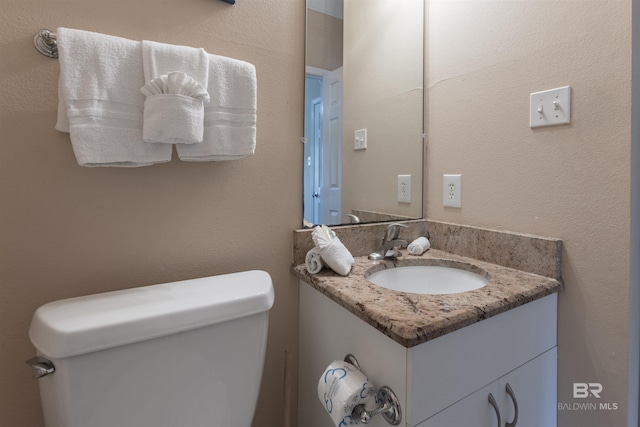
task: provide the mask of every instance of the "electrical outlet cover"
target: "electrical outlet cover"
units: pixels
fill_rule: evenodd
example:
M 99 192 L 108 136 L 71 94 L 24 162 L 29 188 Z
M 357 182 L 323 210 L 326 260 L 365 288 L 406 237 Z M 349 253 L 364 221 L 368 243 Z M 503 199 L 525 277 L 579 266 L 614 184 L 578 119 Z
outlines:
M 411 203 L 411 175 L 398 175 L 398 202 L 403 203 Z
M 461 181 L 462 175 L 458 174 L 445 174 L 443 177 L 443 206 L 450 207 L 461 208 Z

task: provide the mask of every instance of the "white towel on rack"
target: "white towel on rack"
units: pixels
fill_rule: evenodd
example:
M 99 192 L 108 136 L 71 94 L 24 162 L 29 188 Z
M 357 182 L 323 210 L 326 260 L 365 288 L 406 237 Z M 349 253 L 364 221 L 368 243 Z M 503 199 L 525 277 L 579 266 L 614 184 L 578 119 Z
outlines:
M 144 106 L 144 114 L 143 139 L 148 142 L 193 144 L 202 142 L 204 133 L 204 104 L 210 100 L 207 92 L 209 68 L 209 59 L 205 49 L 166 44 L 145 40 L 142 43 L 142 53 L 145 84 L 140 90 L 147 97 Z
M 204 106 L 204 129 L 203 142 L 199 144 L 177 144 L 176 148 L 180 159 L 184 161 L 217 161 L 237 159 L 254 154 L 256 142 L 256 127 L 257 83 L 255 67 L 250 63 L 225 57 L 209 54 L 209 79 L 207 89 L 211 98 L 209 103 Z
M 141 43 L 123 38 L 66 28 L 58 28 L 57 32 L 60 66 L 58 119 L 56 125 L 57 130 L 70 133 L 71 141 L 78 163 L 82 166 L 100 166 L 133 167 L 144 166 L 171 161 L 172 145 L 147 143 L 142 138 L 144 97 L 139 90 L 144 83 Z

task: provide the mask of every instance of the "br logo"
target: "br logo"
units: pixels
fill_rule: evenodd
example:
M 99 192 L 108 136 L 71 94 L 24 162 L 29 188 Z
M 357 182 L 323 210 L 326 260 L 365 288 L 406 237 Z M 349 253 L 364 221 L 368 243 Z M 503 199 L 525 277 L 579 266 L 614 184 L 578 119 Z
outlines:
M 599 383 L 573 383 L 573 398 L 588 398 L 590 395 L 596 398 L 600 398 L 600 394 L 603 390 L 603 386 Z

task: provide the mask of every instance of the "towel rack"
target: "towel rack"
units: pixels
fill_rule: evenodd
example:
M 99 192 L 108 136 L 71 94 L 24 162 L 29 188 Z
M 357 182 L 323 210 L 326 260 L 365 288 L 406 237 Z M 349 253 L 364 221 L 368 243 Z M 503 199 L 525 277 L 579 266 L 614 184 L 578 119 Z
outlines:
M 48 57 L 54 58 L 58 58 L 57 37 L 55 33 L 51 31 L 46 29 L 42 29 L 35 35 L 34 40 L 34 44 L 37 50 L 42 54 Z M 220 0 L 226 3 L 235 4 L 235 0 Z
M 54 58 L 58 58 L 58 54 L 57 39 L 56 34 L 46 29 L 44 29 L 39 31 L 36 35 L 34 39 L 34 44 L 37 50 L 42 54 L 48 57 Z

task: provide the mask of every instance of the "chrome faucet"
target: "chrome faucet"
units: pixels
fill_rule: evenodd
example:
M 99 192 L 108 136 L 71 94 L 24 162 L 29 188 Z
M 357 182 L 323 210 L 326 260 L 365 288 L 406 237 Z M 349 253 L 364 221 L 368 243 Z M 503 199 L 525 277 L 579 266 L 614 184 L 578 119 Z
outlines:
M 353 224 L 357 224 L 361 223 L 361 221 L 358 216 L 351 214 L 347 214 L 343 215 L 350 218 L 350 223 Z
M 380 247 L 379 249 L 368 256 L 368 259 L 373 260 L 382 260 L 386 258 L 396 259 L 400 255 L 399 251 L 395 250 L 396 247 L 407 246 L 408 243 L 404 240 L 398 238 L 399 236 L 400 228 L 409 228 L 406 225 L 398 223 L 393 223 L 388 225 Z

